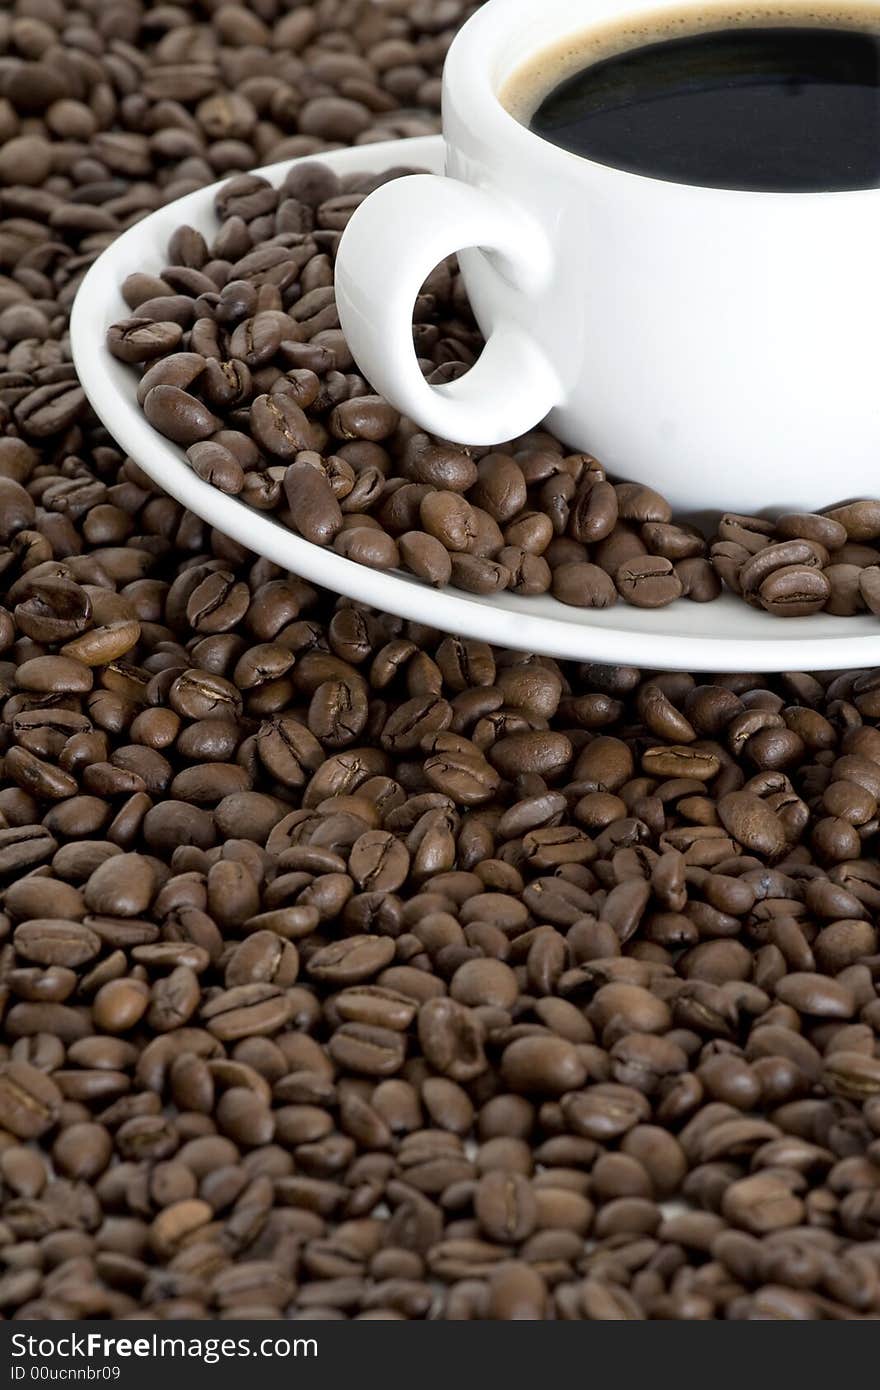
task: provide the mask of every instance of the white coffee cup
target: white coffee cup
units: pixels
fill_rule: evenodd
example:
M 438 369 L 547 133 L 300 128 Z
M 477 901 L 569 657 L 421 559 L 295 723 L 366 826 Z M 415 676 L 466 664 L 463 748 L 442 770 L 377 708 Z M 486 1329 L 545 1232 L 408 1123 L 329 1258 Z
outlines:
M 498 98 L 506 82 L 534 54 L 616 20 L 670 10 L 670 0 L 490 0 L 463 28 L 450 48 L 444 75 L 444 134 L 448 177 L 418 175 L 393 181 L 374 192 L 352 217 L 339 248 L 336 285 L 341 322 L 358 365 L 375 387 L 423 429 L 455 442 L 484 446 L 511 439 L 544 421 L 565 444 L 594 454 L 612 474 L 653 485 L 682 510 L 812 509 L 880 490 L 880 189 L 829 193 L 764 193 L 689 186 L 625 172 L 590 161 L 546 142 L 509 114 Z M 486 346 L 475 367 L 450 385 L 429 386 L 419 370 L 410 333 L 414 299 L 432 267 L 456 250 Z

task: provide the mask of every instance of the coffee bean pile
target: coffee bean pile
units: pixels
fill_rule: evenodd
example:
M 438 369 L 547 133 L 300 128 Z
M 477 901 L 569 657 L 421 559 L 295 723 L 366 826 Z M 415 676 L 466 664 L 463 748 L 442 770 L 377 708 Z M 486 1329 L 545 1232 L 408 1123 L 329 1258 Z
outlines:
M 378 570 L 402 569 L 435 586 L 451 585 L 471 593 L 551 594 L 565 605 L 604 609 L 621 599 L 640 608 L 661 608 L 683 596 L 702 603 L 719 598 L 723 585 L 749 603 L 779 617 L 880 611 L 880 504 L 867 500 L 830 508 L 824 515 L 786 513 L 773 522 L 750 516 L 724 515 L 711 542 L 694 525 L 674 520 L 668 501 L 648 486 L 611 481 L 596 458 L 571 452 L 541 429 L 497 449 L 464 448 L 422 433 L 360 377 L 340 328 L 333 287 L 333 263 L 341 232 L 360 203 L 380 183 L 407 170 L 339 179 L 329 166 L 310 162 L 293 167 L 278 190 L 257 175 L 238 176 L 223 187 L 215 200 L 219 229 L 211 241 L 184 225 L 172 236 L 160 276 L 134 272 L 121 287 L 132 316 L 109 328 L 107 343 L 114 356 L 141 369 L 138 398 L 151 425 L 182 447 L 198 476 L 258 509 L 272 512 L 304 538 Z M 475 362 L 482 343 L 453 257 L 433 271 L 417 300 L 413 339 L 425 377 L 434 384 L 452 381 Z
M 880 1090 L 876 841 L 880 787 L 880 675 L 706 678 L 558 664 L 456 639 L 323 595 L 202 529 L 121 458 L 108 505 L 161 514 L 192 547 L 173 556 L 86 541 L 92 509 L 80 518 L 83 552 L 22 571 L 7 595 L 1 849 L 5 1051 L 0 1067 L 1 1309 L 19 1317 L 153 1317 L 848 1318 L 880 1315 Z M 45 478 L 25 443 L 8 436 L 2 465 Z
M 727 586 L 750 603 L 780 616 L 802 616 L 822 611 L 847 618 L 862 612 L 880 613 L 880 501 L 867 499 L 831 506 L 822 514 L 785 513 L 772 522 L 759 517 L 728 515 L 723 518 L 710 550 L 712 565 Z
M 435 18 L 453 26 L 463 11 L 445 4 L 156 7 L 19 1 L 0 18 L 2 117 L 49 149 L 50 170 L 0 190 L 0 303 L 0 1315 L 9 1318 L 859 1319 L 880 1317 L 880 863 L 880 672 L 701 677 L 559 663 L 457 639 L 321 592 L 227 539 L 162 494 L 87 411 L 68 358 L 67 314 L 79 276 L 114 231 L 187 178 L 169 152 L 203 97 L 168 96 L 168 85 L 216 68 L 227 101 L 289 57 L 291 24 L 316 26 L 303 54 L 370 54 L 377 27 L 422 52 Z M 59 134 L 53 108 L 33 109 L 46 76 L 99 71 L 116 97 L 99 136 Z M 150 166 L 118 167 L 138 108 L 150 118 Z M 121 184 L 129 211 L 74 196 L 91 181 Z M 55 94 L 64 114 L 85 99 Z M 289 35 L 270 50 L 262 33 Z
M 9 428 L 83 469 L 77 427 L 86 405 L 70 361 L 66 322 L 75 293 L 89 266 L 117 234 L 165 203 L 225 176 L 273 160 L 316 153 L 344 144 L 431 133 L 439 127 L 439 82 L 443 59 L 457 28 L 473 8 L 464 0 L 249 0 L 248 5 L 198 0 L 149 7 L 143 0 L 11 0 L 0 12 L 0 429 Z M 73 545 L 66 503 L 49 506 L 67 536 L 61 545 Z
M 229 173 L 342 145 L 429 134 L 437 129 L 442 62 L 454 32 L 475 6 L 464 0 L 292 0 L 183 0 L 173 5 L 148 5 L 139 0 L 12 0 L 0 16 L 0 187 L 17 191 L 4 194 L 4 211 L 16 224 L 3 230 L 6 263 L 31 250 L 46 222 L 62 241 L 85 241 L 87 254 L 95 239 L 106 238 L 148 211 Z

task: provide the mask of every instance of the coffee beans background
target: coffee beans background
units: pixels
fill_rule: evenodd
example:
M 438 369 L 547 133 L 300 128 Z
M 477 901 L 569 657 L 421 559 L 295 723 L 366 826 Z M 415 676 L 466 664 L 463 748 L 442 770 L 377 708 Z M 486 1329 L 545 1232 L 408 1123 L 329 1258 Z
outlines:
M 875 922 L 880 899 L 880 677 L 876 671 L 725 677 L 558 664 L 451 637 L 322 593 L 240 548 L 162 495 L 89 414 L 69 363 L 65 319 L 81 271 L 126 219 L 241 159 L 268 156 L 266 125 L 286 140 L 317 142 L 331 99 L 357 103 L 349 58 L 373 67 L 397 103 L 363 131 L 435 122 L 436 69 L 461 10 L 452 4 L 56 7 L 50 0 L 20 0 L 0 21 L 7 144 L 0 158 L 3 257 L 0 491 L 0 1313 L 9 1318 L 860 1319 L 880 1314 L 880 956 Z M 300 420 L 284 396 L 264 428 L 290 431 Z M 305 69 L 337 74 L 304 100 Z M 170 417 L 191 423 L 192 407 L 168 395 Z M 194 243 L 181 233 L 173 260 L 186 268 Z M 148 329 L 137 341 L 165 344 L 171 331 Z M 235 380 L 213 371 L 216 399 Z

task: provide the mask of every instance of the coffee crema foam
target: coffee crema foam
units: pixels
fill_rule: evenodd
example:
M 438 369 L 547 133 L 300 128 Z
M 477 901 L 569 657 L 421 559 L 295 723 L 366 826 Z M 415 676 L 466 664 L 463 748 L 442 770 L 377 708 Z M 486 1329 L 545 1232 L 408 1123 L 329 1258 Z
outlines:
M 557 86 L 586 67 L 626 51 L 646 45 L 699 34 L 742 27 L 764 28 L 791 26 L 847 29 L 864 33 L 880 33 L 880 9 L 875 5 L 818 6 L 736 7 L 724 4 L 644 13 L 607 20 L 562 38 L 521 63 L 504 81 L 497 94 L 501 105 L 517 120 L 527 125 L 545 97 Z

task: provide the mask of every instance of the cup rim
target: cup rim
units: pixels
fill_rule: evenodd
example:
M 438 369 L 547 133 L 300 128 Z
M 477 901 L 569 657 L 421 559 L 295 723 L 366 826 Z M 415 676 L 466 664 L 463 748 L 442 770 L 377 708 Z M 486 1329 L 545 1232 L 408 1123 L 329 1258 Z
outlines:
M 764 202 L 812 204 L 861 200 L 880 194 L 880 187 L 839 190 L 749 190 L 687 183 L 629 171 L 576 154 L 539 137 L 504 107 L 494 86 L 490 66 L 498 36 L 509 26 L 526 17 L 536 0 L 487 0 L 457 33 L 447 53 L 443 74 L 444 138 L 449 139 L 445 118 L 450 107 L 467 115 L 467 126 L 489 145 L 511 146 L 525 157 L 538 155 L 562 174 L 574 174 L 578 167 L 629 186 L 635 191 L 729 202 L 733 198 Z M 646 12 L 629 0 L 620 12 L 638 15 Z M 571 30 L 572 34 L 589 32 L 590 24 L 587 20 Z

